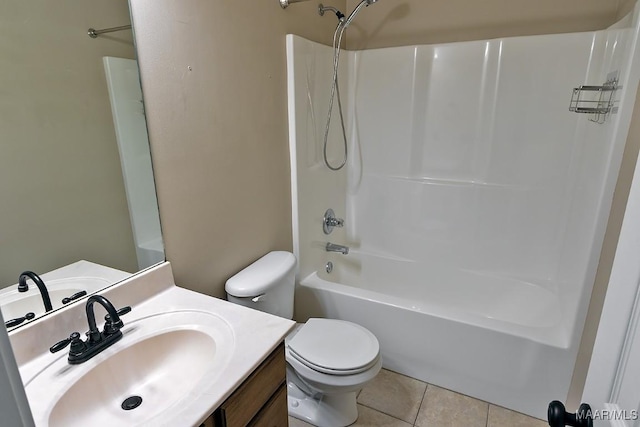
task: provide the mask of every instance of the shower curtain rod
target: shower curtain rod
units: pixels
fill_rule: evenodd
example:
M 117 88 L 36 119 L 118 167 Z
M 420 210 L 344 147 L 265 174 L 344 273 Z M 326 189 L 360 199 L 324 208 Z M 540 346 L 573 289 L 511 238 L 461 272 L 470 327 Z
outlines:
M 131 29 L 133 27 L 130 25 L 126 25 L 124 26 L 114 27 L 100 30 L 96 30 L 92 28 L 89 28 L 87 34 L 92 38 L 97 38 L 100 34 L 119 31 Z

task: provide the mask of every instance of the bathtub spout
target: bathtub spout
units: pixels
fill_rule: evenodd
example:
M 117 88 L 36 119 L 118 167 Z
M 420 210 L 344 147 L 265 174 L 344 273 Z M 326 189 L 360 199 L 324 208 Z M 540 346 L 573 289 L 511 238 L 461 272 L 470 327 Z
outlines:
M 338 252 L 344 254 L 342 255 L 347 255 L 349 252 L 349 247 L 328 242 L 326 245 L 326 251 L 329 252 Z

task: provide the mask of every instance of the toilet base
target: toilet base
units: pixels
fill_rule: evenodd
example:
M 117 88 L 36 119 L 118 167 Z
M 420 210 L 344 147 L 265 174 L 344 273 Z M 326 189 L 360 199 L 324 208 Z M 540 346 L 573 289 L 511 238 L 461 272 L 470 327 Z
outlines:
M 289 415 L 319 427 L 344 427 L 354 423 L 358 417 L 357 404 L 356 402 L 357 392 L 350 392 L 342 394 L 328 395 L 324 395 L 320 394 L 314 397 L 307 395 L 294 384 L 290 381 L 287 381 L 288 410 Z

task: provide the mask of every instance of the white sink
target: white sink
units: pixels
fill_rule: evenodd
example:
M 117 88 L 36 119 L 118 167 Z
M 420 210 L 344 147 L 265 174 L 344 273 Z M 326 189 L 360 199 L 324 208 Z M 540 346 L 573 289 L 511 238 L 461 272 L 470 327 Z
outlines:
M 24 385 L 37 426 L 65 427 L 82 426 L 129 426 L 163 424 L 172 425 L 166 421 L 180 417 L 181 410 L 219 380 L 231 360 L 234 349 L 234 335 L 230 326 L 221 318 L 210 313 L 184 310 L 159 314 L 127 322 L 128 315 L 124 316 L 123 338 L 114 345 L 83 364 L 70 366 L 66 361 L 67 351 L 61 351 L 53 361 Z M 135 409 L 125 410 L 121 407 L 124 400 L 134 395 L 143 399 Z M 182 425 L 179 420 L 173 425 Z

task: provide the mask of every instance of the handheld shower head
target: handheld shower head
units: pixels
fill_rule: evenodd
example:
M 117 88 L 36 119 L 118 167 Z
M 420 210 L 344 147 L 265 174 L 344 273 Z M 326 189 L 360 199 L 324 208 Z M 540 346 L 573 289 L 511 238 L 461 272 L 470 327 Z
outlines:
M 347 21 L 340 21 L 344 24 L 343 25 L 344 28 L 348 27 L 355 18 L 359 12 L 363 7 L 367 7 L 372 4 L 378 1 L 379 0 L 362 0 L 354 9 L 349 15 L 346 20 Z
M 344 32 L 354 19 L 360 10 L 378 1 L 379 0 L 361 0 L 358 4 L 347 17 L 336 9 L 332 7 L 327 7 L 319 4 L 319 14 L 323 15 L 326 10 L 330 10 L 334 12 L 338 18 L 339 22 L 335 30 L 333 40 L 334 57 L 333 64 L 333 73 L 332 84 L 326 123 L 325 127 L 323 149 L 323 156 L 325 164 L 330 170 L 335 171 L 342 169 L 346 165 L 348 153 L 348 145 L 338 82 L 338 72 L 340 53 L 340 46 Z M 334 166 L 329 162 L 327 154 L 328 139 L 334 99 L 337 96 L 341 127 L 344 152 L 344 156 L 341 164 Z

